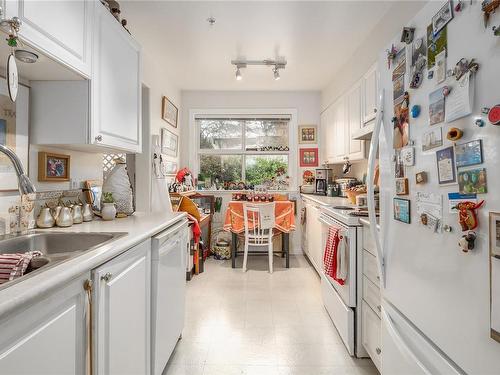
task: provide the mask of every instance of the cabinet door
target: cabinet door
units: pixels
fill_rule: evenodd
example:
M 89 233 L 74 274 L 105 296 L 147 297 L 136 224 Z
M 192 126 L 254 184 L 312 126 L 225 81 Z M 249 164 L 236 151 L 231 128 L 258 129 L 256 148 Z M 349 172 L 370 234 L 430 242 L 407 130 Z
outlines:
M 102 145 L 131 152 L 141 152 L 141 56 L 140 47 L 99 1 L 95 1 L 95 6 L 91 93 L 91 105 L 92 121 L 90 139 L 91 143 Z
M 377 314 L 373 311 L 365 301 L 363 301 L 361 306 L 362 310 L 362 342 L 364 347 L 370 356 L 379 371 L 381 370 L 381 321 Z
M 376 118 L 377 104 L 377 93 L 378 89 L 377 74 L 377 66 L 376 64 L 370 68 L 363 78 L 363 122 L 366 123 Z
M 22 41 L 50 57 L 71 68 L 86 77 L 90 77 L 91 67 L 91 42 L 92 36 L 91 32 L 93 8 L 93 0 L 57 1 L 23 0 L 6 0 L 6 13 L 7 19 L 16 16 L 21 19 L 22 25 L 19 33 Z
M 0 374 L 7 374 L 11 375 L 20 374 L 30 374 L 45 375 L 63 374 L 67 375 L 74 374 L 82 375 L 86 374 L 87 322 L 88 301 L 83 287 L 85 280 L 90 277 L 90 273 L 81 276 L 67 284 L 63 287 L 28 307 L 4 317 L 0 320 Z
M 335 151 L 335 140 L 336 136 L 335 131 L 335 109 L 333 105 L 325 111 L 326 133 L 326 159 L 330 162 L 334 160 L 335 156 L 334 149 Z
M 364 141 L 356 140 L 352 139 L 353 135 L 362 127 L 361 110 L 361 83 L 357 83 L 347 95 L 347 108 L 348 136 L 346 140 L 348 149 L 347 155 L 351 161 L 359 160 L 365 158 L 364 145 Z
M 334 150 L 334 162 L 342 162 L 347 155 L 346 150 L 346 137 L 348 133 L 347 128 L 348 126 L 346 122 L 346 101 L 345 97 L 341 97 L 334 105 L 334 120 L 335 124 L 334 127 L 335 131 Z
M 139 374 L 149 374 L 150 364 L 150 323 L 151 245 L 152 241 L 148 240 L 92 271 L 92 275 L 94 282 L 94 300 L 96 304 L 95 312 L 94 357 L 95 374 L 106 375 Z

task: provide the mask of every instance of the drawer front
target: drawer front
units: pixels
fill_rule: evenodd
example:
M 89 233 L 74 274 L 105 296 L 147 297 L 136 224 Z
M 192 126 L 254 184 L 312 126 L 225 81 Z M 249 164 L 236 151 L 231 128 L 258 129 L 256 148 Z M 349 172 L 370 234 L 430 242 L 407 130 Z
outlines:
M 382 352 L 381 347 L 381 321 L 375 312 L 371 309 L 367 303 L 363 301 L 362 306 L 362 342 L 364 347 L 370 356 L 375 365 L 380 372 L 381 370 L 381 356 Z
M 365 250 L 363 252 L 363 274 L 371 281 L 378 286 L 380 285 L 380 278 L 378 273 L 377 262 L 376 257 L 370 253 Z
M 380 319 L 381 305 L 381 299 L 380 290 L 378 286 L 370 281 L 365 275 L 363 278 L 363 299 L 376 313 Z
M 375 243 L 370 230 L 370 227 L 364 224 L 363 229 L 363 249 L 369 252 L 373 255 L 376 256 L 376 250 Z
M 350 355 L 354 356 L 354 312 L 350 307 L 346 306 L 337 292 L 330 283 L 323 273 L 321 276 L 321 289 L 323 302 L 325 307 Z

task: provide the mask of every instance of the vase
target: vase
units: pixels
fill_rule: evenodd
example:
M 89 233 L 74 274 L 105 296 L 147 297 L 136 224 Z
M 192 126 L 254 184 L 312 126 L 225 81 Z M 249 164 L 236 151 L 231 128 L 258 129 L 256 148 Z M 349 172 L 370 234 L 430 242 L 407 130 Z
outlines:
M 106 221 L 114 220 L 116 215 L 116 208 L 114 203 L 103 203 L 103 206 L 101 210 L 102 219 Z

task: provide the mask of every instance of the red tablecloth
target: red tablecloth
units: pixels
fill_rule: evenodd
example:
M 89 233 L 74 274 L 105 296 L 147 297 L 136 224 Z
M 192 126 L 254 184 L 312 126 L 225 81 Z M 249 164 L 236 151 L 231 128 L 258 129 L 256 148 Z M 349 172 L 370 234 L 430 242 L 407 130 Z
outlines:
M 295 230 L 294 202 L 288 201 L 275 201 L 275 229 L 286 233 Z M 230 201 L 225 214 L 225 219 L 223 229 L 235 233 L 240 233 L 244 232 L 244 221 L 243 204 L 246 202 L 234 201 Z

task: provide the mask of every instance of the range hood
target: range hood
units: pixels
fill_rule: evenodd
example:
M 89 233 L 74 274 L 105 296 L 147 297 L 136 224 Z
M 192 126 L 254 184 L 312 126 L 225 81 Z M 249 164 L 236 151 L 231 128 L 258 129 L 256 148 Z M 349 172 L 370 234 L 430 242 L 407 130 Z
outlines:
M 361 128 L 357 131 L 353 133 L 352 138 L 354 140 L 371 140 L 372 134 L 374 129 L 375 121 L 370 121 L 370 122 L 366 124 Z

